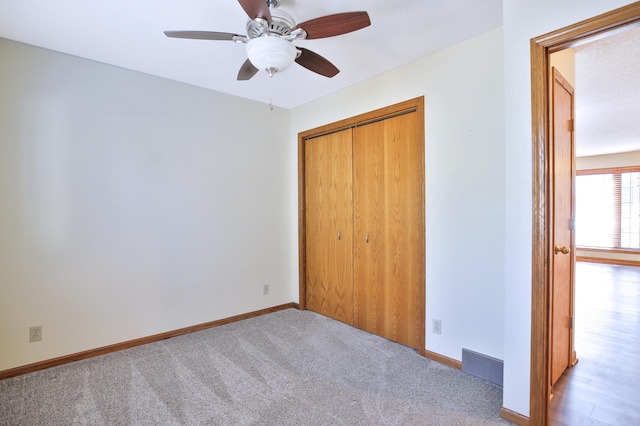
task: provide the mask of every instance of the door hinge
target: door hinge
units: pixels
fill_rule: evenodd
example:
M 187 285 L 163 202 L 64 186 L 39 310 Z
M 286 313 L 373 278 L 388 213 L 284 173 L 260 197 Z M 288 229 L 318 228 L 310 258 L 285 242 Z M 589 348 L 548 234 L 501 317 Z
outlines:
M 569 121 L 568 119 L 568 130 L 569 132 L 573 132 L 574 130 L 574 119 L 570 119 Z
M 569 320 L 569 329 L 573 329 L 574 327 L 574 317 L 570 317 Z

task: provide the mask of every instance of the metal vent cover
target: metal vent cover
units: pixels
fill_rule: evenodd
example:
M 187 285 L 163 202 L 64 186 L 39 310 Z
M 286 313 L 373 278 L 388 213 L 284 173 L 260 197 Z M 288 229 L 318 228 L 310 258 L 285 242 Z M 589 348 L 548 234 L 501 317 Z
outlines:
M 503 361 L 498 359 L 463 348 L 462 353 L 462 371 L 473 376 L 486 380 L 501 387 L 503 386 Z

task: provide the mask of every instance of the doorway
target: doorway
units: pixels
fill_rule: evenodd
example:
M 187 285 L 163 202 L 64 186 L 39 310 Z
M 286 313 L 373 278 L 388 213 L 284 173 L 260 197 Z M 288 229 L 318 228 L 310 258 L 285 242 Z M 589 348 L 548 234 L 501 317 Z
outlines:
M 550 390 L 548 384 L 550 380 L 549 361 L 549 323 L 550 283 L 548 261 L 553 249 L 551 227 L 553 213 L 548 208 L 551 195 L 550 186 L 549 165 L 553 158 L 550 153 L 549 94 L 549 70 L 550 54 L 620 28 L 630 24 L 640 24 L 640 6 L 636 3 L 531 40 L 532 104 L 533 157 L 533 204 L 532 299 L 531 355 L 530 424 L 543 425 L 548 424 Z
M 566 371 L 554 371 L 553 328 L 551 338 L 552 395 L 549 407 L 549 423 L 555 425 L 588 424 L 594 422 L 621 424 L 637 424 L 640 420 L 640 406 L 626 396 L 638 392 L 637 379 L 629 366 L 638 365 L 635 356 L 625 348 L 637 341 L 634 319 L 626 311 L 637 302 L 635 294 L 627 294 L 627 289 L 637 291 L 637 276 L 640 268 L 623 268 L 607 264 L 579 262 L 612 262 L 625 265 L 636 264 L 639 255 L 631 250 L 639 240 L 637 229 L 638 179 L 630 170 L 640 170 L 640 147 L 622 141 L 636 140 L 637 128 L 626 116 L 637 117 L 635 101 L 638 97 L 640 81 L 637 72 L 636 58 L 628 54 L 640 48 L 640 27 L 625 26 L 625 30 L 551 54 L 552 67 L 560 67 L 574 87 L 578 87 L 575 151 L 577 200 L 575 220 L 578 237 L 572 251 L 577 257 L 571 260 L 572 270 L 577 272 L 575 283 L 575 311 L 570 332 L 575 333 L 575 349 L 580 357 L 580 363 Z M 552 283 L 552 307 L 559 303 L 554 291 L 555 273 Z M 556 153 L 553 162 L 556 166 L 560 162 Z M 631 392 L 618 392 L 619 389 L 635 390 Z M 554 208 L 556 223 L 559 216 Z

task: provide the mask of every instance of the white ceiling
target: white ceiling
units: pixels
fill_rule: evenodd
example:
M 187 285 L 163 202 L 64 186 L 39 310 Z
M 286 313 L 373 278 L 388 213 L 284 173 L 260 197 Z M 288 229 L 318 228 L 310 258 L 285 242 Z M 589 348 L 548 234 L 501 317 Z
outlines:
M 342 71 L 332 79 L 317 75 L 296 64 L 271 80 L 263 71 L 249 81 L 236 81 L 238 70 L 246 59 L 245 45 L 231 42 L 176 39 L 165 38 L 163 30 L 203 30 L 244 34 L 248 18 L 237 0 L 66 0 L 48 1 L 26 0 L 1 0 L 0 5 L 0 37 L 178 81 L 267 103 L 271 97 L 274 104 L 286 108 L 299 106 L 498 27 L 502 26 L 502 0 L 329 0 L 284 0 L 281 9 L 291 14 L 298 23 L 314 18 L 335 13 L 364 10 L 369 13 L 372 25 L 356 32 L 326 39 L 296 41 L 297 45 L 308 48 L 330 60 Z
M 248 81 L 236 81 L 237 72 L 246 58 L 244 45 L 231 42 L 176 39 L 164 37 L 163 30 L 204 30 L 244 34 L 248 18 L 237 0 L 93 0 L 65 0 L 49 1 L 27 0 L 1 0 L 0 5 L 0 37 L 267 103 L 272 99 L 275 106 L 294 108 L 498 27 L 502 26 L 502 0 L 334 0 L 328 1 L 284 0 L 281 8 L 292 15 L 297 22 L 335 13 L 364 10 L 369 13 L 372 25 L 356 32 L 326 39 L 296 41 L 297 45 L 308 48 L 330 60 L 342 71 L 331 80 L 296 65 L 270 79 L 263 71 Z M 640 150 L 640 27 L 576 47 L 576 126 L 577 154 L 581 156 Z
M 615 33 L 606 37 L 575 47 L 576 80 L 575 84 L 576 156 L 587 156 L 635 151 L 640 151 L 640 27 L 628 27 L 626 31 Z

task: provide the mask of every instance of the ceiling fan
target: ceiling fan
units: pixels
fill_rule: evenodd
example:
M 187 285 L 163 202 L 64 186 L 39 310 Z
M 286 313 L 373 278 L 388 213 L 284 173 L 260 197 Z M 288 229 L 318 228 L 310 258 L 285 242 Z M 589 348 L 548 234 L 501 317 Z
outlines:
M 165 36 L 177 38 L 231 41 L 245 44 L 248 58 L 240 69 L 236 80 L 249 80 L 260 70 L 264 70 L 271 76 L 286 69 L 294 62 L 314 72 L 327 77 L 332 77 L 339 73 L 338 68 L 325 58 L 310 50 L 293 44 L 293 40 L 325 38 L 344 34 L 370 26 L 370 19 L 367 12 L 351 12 L 329 15 L 310 20 L 297 25 L 291 16 L 278 8 L 283 0 L 238 0 L 241 6 L 250 18 L 246 28 L 247 35 L 207 31 L 165 31 Z

